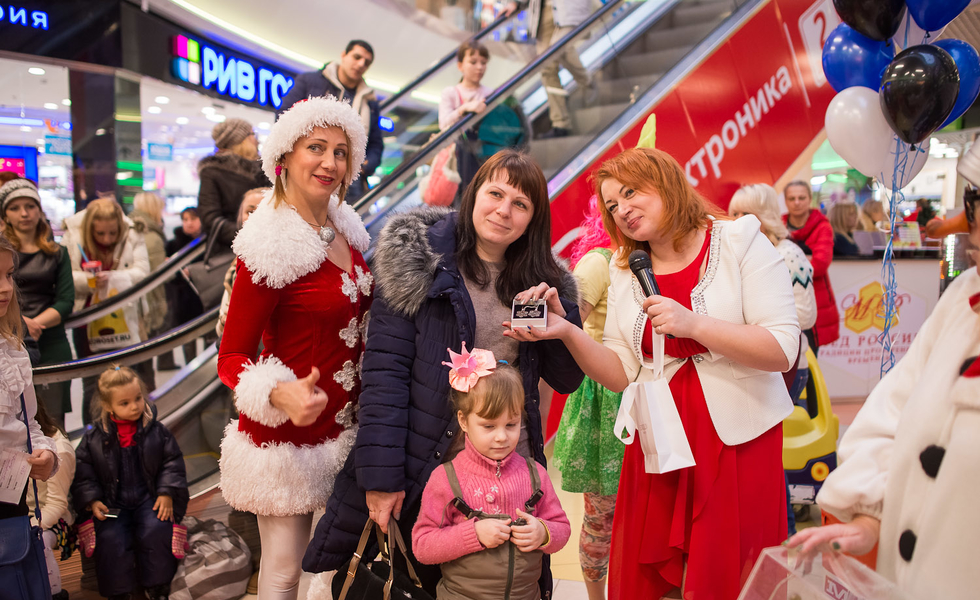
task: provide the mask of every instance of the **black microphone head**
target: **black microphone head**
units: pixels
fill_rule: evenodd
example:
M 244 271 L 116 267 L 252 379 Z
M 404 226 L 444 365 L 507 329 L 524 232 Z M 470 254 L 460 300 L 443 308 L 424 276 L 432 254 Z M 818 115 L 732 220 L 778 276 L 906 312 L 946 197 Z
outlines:
M 647 269 L 652 270 L 652 263 L 650 257 L 644 250 L 639 249 L 632 252 L 629 256 L 629 265 L 631 270 L 635 275 L 642 270 Z

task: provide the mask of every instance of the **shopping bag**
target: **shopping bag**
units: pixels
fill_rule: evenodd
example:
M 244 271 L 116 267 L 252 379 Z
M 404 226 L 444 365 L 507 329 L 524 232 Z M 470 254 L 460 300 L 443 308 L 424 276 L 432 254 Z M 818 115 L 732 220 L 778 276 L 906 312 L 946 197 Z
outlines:
M 792 598 L 802 600 L 910 600 L 907 596 L 892 583 L 851 557 L 835 552 L 824 552 L 805 558 L 797 550 L 784 547 L 772 547 L 763 550 L 740 593 L 738 600 L 763 600 Z
M 138 301 L 117 308 L 112 312 L 89 323 L 87 327 L 89 345 L 91 352 L 98 352 L 127 347 L 131 346 L 141 341 Z M 108 280 L 105 286 L 97 288 L 92 300 L 93 305 L 116 295 L 131 286 L 129 275 L 114 271 L 108 271 Z
M 433 206 L 447 206 L 451 205 L 456 195 L 461 179 L 457 169 L 456 152 L 456 144 L 451 145 L 439 151 L 432 163 L 430 172 L 420 180 L 419 187 L 422 198 L 425 204 Z
M 175 525 L 173 542 L 175 554 L 177 544 L 184 548 L 184 542 L 177 537 L 186 536 L 186 555 L 180 562 L 171 584 L 170 600 L 236 600 L 245 595 L 249 579 L 253 571 L 251 554 L 247 545 L 241 537 L 222 523 L 213 519 L 201 520 L 185 515 L 182 526 Z M 179 535 L 178 528 L 183 530 Z
M 645 457 L 645 472 L 650 473 L 665 473 L 696 465 L 694 457 L 669 386 L 669 381 L 663 376 L 664 354 L 663 335 L 653 335 L 653 362 L 645 366 L 653 371 L 654 379 L 640 383 L 634 381 L 624 391 L 614 427 L 617 435 L 625 444 L 631 445 L 638 437 Z M 622 437 L 624 429 L 627 435 Z

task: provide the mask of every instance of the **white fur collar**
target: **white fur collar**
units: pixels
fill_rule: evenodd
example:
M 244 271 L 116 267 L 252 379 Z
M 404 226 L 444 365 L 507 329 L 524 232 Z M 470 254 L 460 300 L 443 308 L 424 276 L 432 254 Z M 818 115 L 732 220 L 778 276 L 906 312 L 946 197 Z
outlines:
M 254 283 L 279 289 L 318 269 L 327 257 L 327 248 L 313 229 L 292 207 L 284 203 L 277 208 L 272 207 L 271 191 L 263 200 L 236 237 L 233 246 L 234 252 L 252 272 Z M 344 235 L 351 247 L 363 253 L 370 245 L 370 238 L 360 217 L 350 205 L 341 202 L 335 195 L 330 201 L 329 216 L 338 232 Z

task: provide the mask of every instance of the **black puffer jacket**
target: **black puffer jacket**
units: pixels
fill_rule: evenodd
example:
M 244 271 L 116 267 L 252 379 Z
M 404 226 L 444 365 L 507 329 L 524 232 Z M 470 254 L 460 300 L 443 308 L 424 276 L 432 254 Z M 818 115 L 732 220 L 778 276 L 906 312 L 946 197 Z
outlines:
M 234 154 L 226 153 L 212 155 L 204 158 L 198 164 L 200 187 L 198 199 L 198 210 L 205 232 L 211 232 L 221 228 L 218 240 L 225 250 L 230 249 L 238 230 L 237 220 L 239 209 L 245 193 L 254 188 L 272 186 L 262 170 L 260 161 L 249 160 Z M 220 252 L 221 248 L 216 248 L 215 252 Z
M 114 506 L 119 478 L 121 450 L 115 423 L 108 419 L 96 421 L 85 434 L 76 451 L 76 470 L 71 489 L 72 501 L 77 513 L 84 516 L 81 520 L 87 519 L 89 514 L 86 506 L 95 501 L 101 501 L 110 508 Z M 138 424 L 135 438 L 148 488 L 152 494 L 169 496 L 173 501 L 173 509 L 176 522 L 180 522 L 186 512 L 189 499 L 189 493 L 183 456 L 175 438 L 167 428 L 156 420 L 156 407 L 150 407 Z

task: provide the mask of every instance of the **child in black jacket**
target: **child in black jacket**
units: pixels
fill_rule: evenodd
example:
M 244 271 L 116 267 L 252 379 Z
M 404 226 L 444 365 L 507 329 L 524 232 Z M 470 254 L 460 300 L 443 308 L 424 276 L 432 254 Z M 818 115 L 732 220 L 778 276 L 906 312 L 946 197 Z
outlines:
M 186 512 L 189 496 L 183 457 L 175 438 L 156 418 L 155 409 L 146 402 L 143 383 L 133 371 L 126 367 L 114 367 L 103 373 L 98 380 L 98 392 L 101 415 L 86 433 L 76 451 L 77 468 L 71 491 L 76 511 L 81 515 L 91 514 L 94 518 L 96 567 L 100 594 L 112 600 L 126 600 L 139 584 L 152 600 L 168 597 L 178 562 L 172 551 L 173 524 L 180 522 Z

